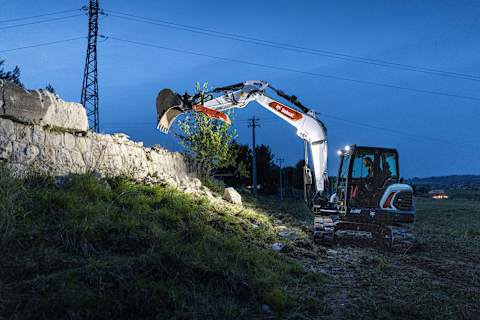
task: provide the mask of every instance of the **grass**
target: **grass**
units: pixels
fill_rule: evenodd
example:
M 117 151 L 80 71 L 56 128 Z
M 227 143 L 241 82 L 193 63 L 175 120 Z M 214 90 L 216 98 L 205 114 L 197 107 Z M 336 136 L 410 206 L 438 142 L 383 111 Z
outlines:
M 51 178 L 36 176 L 23 180 L 16 179 L 2 166 L 0 186 L 2 245 L 0 249 L 0 318 L 23 319 L 53 318 L 84 319 L 129 319 L 133 318 L 166 319 L 232 319 L 261 317 L 263 303 L 268 305 L 273 316 L 286 316 L 295 312 L 307 312 L 303 299 L 322 301 L 321 287 L 311 290 L 310 283 L 324 281 L 325 276 L 309 273 L 295 260 L 271 250 L 270 245 L 278 239 L 269 217 L 261 212 L 219 203 L 211 203 L 204 198 L 187 195 L 168 187 L 139 185 L 122 178 L 110 179 L 108 186 L 89 175 L 76 175 L 64 186 L 56 187 Z
M 245 206 L 241 207 L 186 194 L 165 186 L 147 186 L 136 184 L 124 178 L 109 179 L 107 184 L 90 175 L 75 175 L 63 186 L 56 186 L 52 178 L 36 175 L 23 179 L 14 178 L 4 167 L 0 166 L 0 319 L 278 319 L 480 319 L 480 201 L 417 199 L 417 221 L 414 228 L 421 246 L 415 252 L 401 254 L 378 249 L 347 246 L 320 247 L 312 243 L 310 234 L 311 218 L 301 202 L 288 199 L 282 202 L 276 197 L 260 197 L 256 199 L 244 195 Z M 296 240 L 288 240 L 277 236 L 285 228 L 296 230 Z M 286 245 L 282 252 L 271 251 L 271 244 L 281 242 Z
M 480 319 L 480 201 L 473 201 L 417 199 L 417 221 L 414 228 L 421 247 L 413 253 L 405 254 L 397 254 L 372 249 L 344 248 L 339 250 L 337 262 L 339 270 L 335 288 L 350 288 L 344 299 L 346 304 L 343 310 L 343 318 L 352 319 Z

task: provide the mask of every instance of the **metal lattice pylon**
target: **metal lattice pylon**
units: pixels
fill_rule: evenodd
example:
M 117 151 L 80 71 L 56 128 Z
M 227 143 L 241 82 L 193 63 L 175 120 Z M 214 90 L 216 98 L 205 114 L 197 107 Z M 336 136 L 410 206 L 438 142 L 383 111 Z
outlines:
M 99 0 L 90 0 L 88 8 L 84 7 L 83 10 L 88 11 L 89 22 L 88 29 L 88 40 L 86 60 L 85 65 L 82 91 L 81 98 L 81 104 L 86 108 L 89 124 L 89 129 L 99 133 L 99 102 L 98 91 L 97 68 L 97 47 L 98 27 L 99 5 Z

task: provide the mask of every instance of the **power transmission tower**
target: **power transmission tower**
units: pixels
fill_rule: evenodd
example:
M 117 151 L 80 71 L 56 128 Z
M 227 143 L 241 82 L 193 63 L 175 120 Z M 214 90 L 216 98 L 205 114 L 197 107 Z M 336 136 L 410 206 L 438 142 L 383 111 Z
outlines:
M 96 132 L 99 132 L 99 101 L 98 92 L 97 69 L 97 48 L 98 26 L 98 19 L 99 13 L 103 14 L 99 8 L 99 0 L 89 0 L 89 4 L 88 9 L 85 5 L 82 9 L 84 11 L 88 11 L 89 22 L 88 29 L 88 41 L 86 58 L 81 98 L 81 104 L 86 108 L 90 129 Z
M 256 151 L 255 132 L 255 128 L 260 126 L 258 123 L 259 119 L 254 116 L 252 117 L 254 118 L 250 118 L 248 127 L 252 127 L 252 144 L 253 160 L 252 164 L 253 178 L 253 193 L 256 197 L 257 193 L 257 170 Z
M 282 158 L 278 158 L 279 167 L 280 177 L 279 175 L 280 183 L 280 197 L 282 201 L 283 199 L 283 181 L 282 172 L 284 159 Z

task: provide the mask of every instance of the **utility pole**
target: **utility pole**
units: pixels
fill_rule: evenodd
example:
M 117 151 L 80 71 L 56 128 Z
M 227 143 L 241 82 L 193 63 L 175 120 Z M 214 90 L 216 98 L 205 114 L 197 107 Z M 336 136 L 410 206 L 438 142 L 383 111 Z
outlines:
M 282 172 L 284 159 L 282 158 L 278 158 L 278 159 L 280 170 L 279 169 L 280 175 L 280 199 L 283 200 L 283 181 Z
M 253 178 L 253 193 L 256 197 L 257 193 L 257 173 L 256 152 L 255 132 L 255 128 L 260 126 L 258 123 L 259 119 L 254 116 L 252 117 L 254 118 L 250 118 L 248 127 L 252 127 L 252 144 L 253 160 L 252 164 Z
M 81 104 L 86 108 L 90 129 L 96 132 L 99 132 L 99 109 L 98 111 L 99 103 L 98 92 L 97 69 L 97 48 L 98 26 L 98 19 L 99 13 L 104 14 L 99 9 L 99 0 L 89 0 L 89 4 L 88 9 L 85 5 L 81 10 L 88 12 L 89 21 L 88 30 L 88 41 L 86 58 L 81 98 Z

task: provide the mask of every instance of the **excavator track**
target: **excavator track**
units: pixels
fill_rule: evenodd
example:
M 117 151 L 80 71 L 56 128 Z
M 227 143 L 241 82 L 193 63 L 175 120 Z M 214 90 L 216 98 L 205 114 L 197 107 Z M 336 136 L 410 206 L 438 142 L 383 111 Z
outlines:
M 314 222 L 314 242 L 321 244 L 333 244 L 335 239 L 335 224 L 331 216 L 321 215 L 315 215 Z
M 415 238 L 409 227 L 400 226 L 389 226 L 366 223 L 357 223 L 339 220 L 332 216 L 320 215 L 316 215 L 314 221 L 314 240 L 317 244 L 326 245 L 330 245 L 336 243 L 349 244 L 361 246 L 367 246 L 382 247 L 386 248 L 390 251 L 397 252 L 408 252 L 413 250 L 417 247 Z
M 392 251 L 399 252 L 409 252 L 417 248 L 418 244 L 413 233 L 410 228 L 399 226 L 388 226 L 386 230 L 384 239 L 386 247 Z

